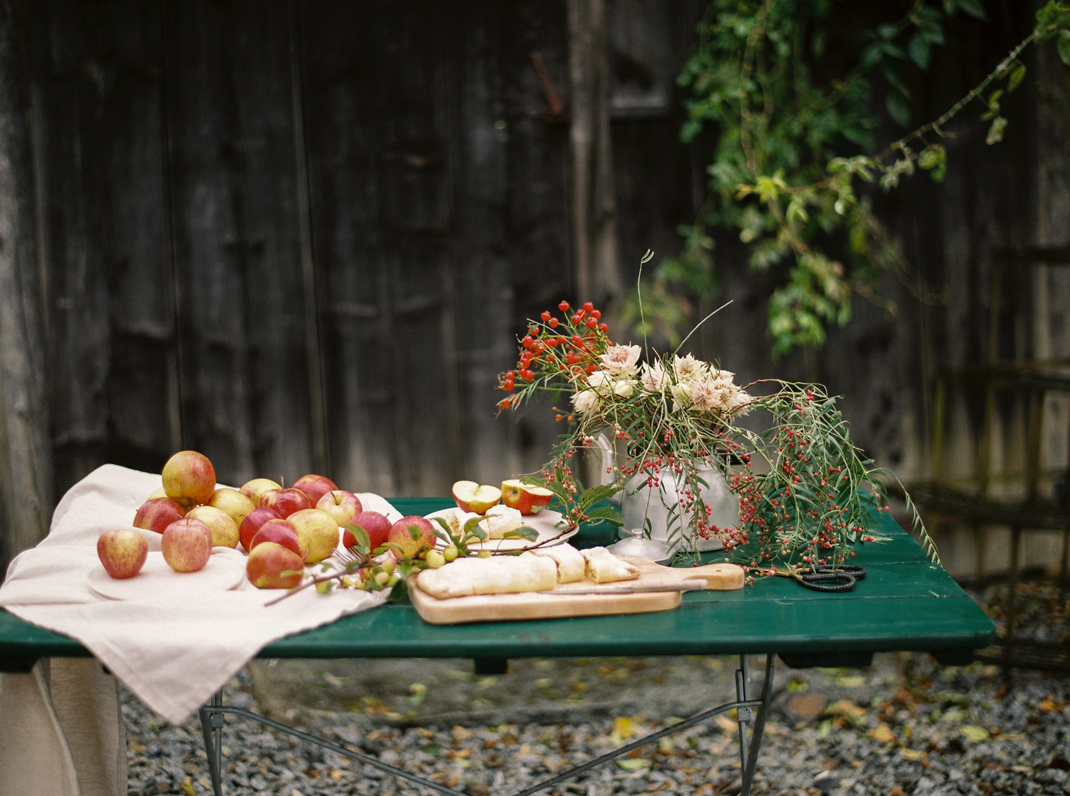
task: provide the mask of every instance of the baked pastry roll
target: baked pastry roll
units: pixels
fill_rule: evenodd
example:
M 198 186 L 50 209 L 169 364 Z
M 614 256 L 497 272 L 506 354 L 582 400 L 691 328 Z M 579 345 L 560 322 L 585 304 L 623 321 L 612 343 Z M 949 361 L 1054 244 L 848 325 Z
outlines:
M 485 520 L 479 524 L 487 533 L 488 539 L 501 539 L 510 531 L 520 528 L 523 524 L 523 517 L 520 511 L 501 504 L 497 504 L 488 509 L 485 516 Z
M 586 574 L 589 579 L 599 584 L 639 578 L 639 570 L 630 563 L 618 558 L 603 547 L 595 547 L 580 551 L 586 562 Z
M 553 559 L 526 552 L 516 556 L 494 556 L 487 558 L 461 558 L 436 569 L 426 569 L 419 574 L 417 582 L 421 590 L 439 599 L 484 594 L 514 593 L 551 590 L 555 587 L 557 580 L 557 567 Z
M 551 558 L 557 565 L 557 583 L 567 583 L 579 581 L 583 579 L 586 566 L 586 562 L 582 554 L 570 544 L 564 543 L 536 549 L 531 552 L 536 555 Z

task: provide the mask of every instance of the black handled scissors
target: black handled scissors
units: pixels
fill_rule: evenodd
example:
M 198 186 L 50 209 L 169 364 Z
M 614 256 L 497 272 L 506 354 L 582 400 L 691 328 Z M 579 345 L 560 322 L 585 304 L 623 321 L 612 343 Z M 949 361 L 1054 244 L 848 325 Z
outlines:
M 794 578 L 798 582 L 804 587 L 811 590 L 828 593 L 839 593 L 853 590 L 857 582 L 865 578 L 866 574 L 864 567 L 856 565 L 845 565 L 838 567 L 825 566 L 821 567 L 796 568 L 792 567 L 758 570 L 764 573 Z
M 796 579 L 806 588 L 817 591 L 831 593 L 852 591 L 857 582 L 865 578 L 866 574 L 864 567 L 856 565 L 845 565 L 838 567 L 814 567 L 797 570 Z

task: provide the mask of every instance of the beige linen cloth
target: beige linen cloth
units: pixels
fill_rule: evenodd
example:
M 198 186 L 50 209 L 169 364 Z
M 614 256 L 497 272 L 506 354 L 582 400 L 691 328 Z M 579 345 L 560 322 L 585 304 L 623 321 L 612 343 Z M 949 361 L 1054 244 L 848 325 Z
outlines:
M 149 577 L 128 600 L 105 599 L 89 588 L 90 573 L 101 568 L 96 553 L 96 539 L 105 529 L 129 526 L 139 505 L 161 484 L 159 475 L 104 464 L 69 490 L 56 507 L 49 535 L 34 548 L 16 556 L 0 589 L 0 605 L 27 622 L 75 638 L 97 658 L 41 660 L 30 674 L 7 674 L 0 676 L 0 794 L 34 796 L 126 796 L 125 734 L 114 675 L 155 712 L 173 723 L 182 722 L 271 641 L 381 604 L 388 594 L 340 589 L 323 596 L 310 588 L 272 606 L 264 606 L 281 592 L 251 588 L 247 583 L 236 589 L 158 588 Z M 380 496 L 359 493 L 365 508 L 399 519 L 401 514 Z M 145 531 L 151 550 L 159 550 L 160 535 Z

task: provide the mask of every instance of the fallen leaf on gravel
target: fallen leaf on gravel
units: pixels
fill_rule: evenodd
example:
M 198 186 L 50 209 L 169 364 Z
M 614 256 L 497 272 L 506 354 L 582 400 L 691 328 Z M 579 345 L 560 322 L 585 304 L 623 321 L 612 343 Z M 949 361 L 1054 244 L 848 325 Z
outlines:
M 985 728 L 975 725 L 963 725 L 960 729 L 961 734 L 968 740 L 972 742 L 977 743 L 987 740 L 989 736 L 989 732 Z
M 621 741 L 626 740 L 632 736 L 633 732 L 633 723 L 631 717 L 618 717 L 613 720 L 612 736 Z
M 913 749 L 905 748 L 901 750 L 903 758 L 910 761 L 926 760 L 926 755 L 925 751 Z
M 625 759 L 619 759 L 615 761 L 617 766 L 622 769 L 628 771 L 638 771 L 650 767 L 652 762 L 648 759 L 642 758 L 627 758 Z
M 861 707 L 850 700 L 843 699 L 832 703 L 825 709 L 825 715 L 831 716 L 836 719 L 841 719 L 853 725 L 858 725 L 864 718 L 867 712 L 866 708 Z
M 897 736 L 886 723 L 882 722 L 866 733 L 867 736 L 881 743 L 892 743 L 897 740 Z

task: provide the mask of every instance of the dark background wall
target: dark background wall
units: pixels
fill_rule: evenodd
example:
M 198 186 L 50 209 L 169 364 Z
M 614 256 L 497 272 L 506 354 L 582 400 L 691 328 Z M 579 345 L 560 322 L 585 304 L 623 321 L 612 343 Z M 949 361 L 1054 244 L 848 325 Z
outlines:
M 58 495 L 104 461 L 157 471 L 170 453 L 185 446 L 208 454 L 224 483 L 323 471 L 347 488 L 384 494 L 443 494 L 458 477 L 491 482 L 539 467 L 557 436 L 548 413 L 496 418 L 495 374 L 511 366 L 525 319 L 565 298 L 607 300 L 633 283 L 642 252 L 673 253 L 702 196 L 705 141 L 686 148 L 678 142 L 683 102 L 675 83 L 705 4 L 691 0 L 460 0 L 414 1 L 63 0 L 43 3 L 0 1 L 0 238 L 4 484 L 0 492 L 5 559 L 41 536 Z M 900 311 L 893 317 L 859 299 L 855 320 L 815 356 L 770 361 L 763 304 L 775 276 L 747 273 L 738 243 L 719 241 L 721 292 L 708 303 L 735 302 L 695 339 L 696 353 L 719 360 L 745 380 L 774 375 L 822 380 L 841 394 L 860 443 L 884 464 L 922 475 L 928 464 L 929 377 L 938 364 L 976 358 L 985 347 L 988 255 L 995 245 L 1067 242 L 1067 79 L 1051 53 L 1030 62 L 1029 80 L 1015 100 L 1006 142 L 990 149 L 974 113 L 951 131 L 949 180 L 937 188 L 919 180 L 880 202 L 911 256 L 913 273 L 936 296 L 920 302 L 895 275 L 886 284 Z M 916 121 L 928 121 L 970 89 L 1031 27 L 1032 9 L 1004 0 L 988 3 L 990 22 L 958 20 L 917 94 Z M 587 161 L 578 156 L 578 123 L 603 120 L 606 136 Z M 604 49 L 586 47 L 577 30 L 577 7 L 604 35 Z M 576 190 L 590 184 L 604 212 L 588 227 Z M 1063 344 L 1057 318 L 1042 323 Z M 593 240 L 594 264 L 576 250 Z M 1065 319 L 1064 297 L 1046 310 Z

